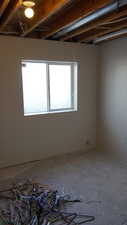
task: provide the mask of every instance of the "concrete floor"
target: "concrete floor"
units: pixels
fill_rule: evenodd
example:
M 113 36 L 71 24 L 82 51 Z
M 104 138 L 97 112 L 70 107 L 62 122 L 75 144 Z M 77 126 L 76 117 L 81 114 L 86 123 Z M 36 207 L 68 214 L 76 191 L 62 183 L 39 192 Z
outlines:
M 30 178 L 33 180 L 38 181 L 44 184 L 48 184 L 51 188 L 58 189 L 60 192 L 69 193 L 71 194 L 73 198 L 79 198 L 84 202 L 80 203 L 77 203 L 72 207 L 68 210 L 95 216 L 96 220 L 93 222 L 86 224 L 103 225 L 127 225 L 127 169 L 126 164 L 124 164 L 115 158 L 103 153 L 90 152 L 88 153 L 78 152 L 80 153 L 75 153 L 56 157 L 38 162 L 34 164 L 31 164 L 8 169 L 0 170 L 0 184 L 1 182 L 0 190 L 4 187 L 9 185 L 13 181 L 19 181 L 27 179 L 25 178 Z

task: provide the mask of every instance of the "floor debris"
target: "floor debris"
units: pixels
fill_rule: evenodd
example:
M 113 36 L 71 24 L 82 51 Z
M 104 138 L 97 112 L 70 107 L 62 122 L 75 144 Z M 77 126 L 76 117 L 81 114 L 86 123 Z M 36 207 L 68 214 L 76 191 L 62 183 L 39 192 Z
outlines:
M 80 215 L 76 213 L 71 213 L 64 210 L 66 205 L 79 202 L 81 201 L 77 199 L 71 199 L 70 195 L 63 195 L 59 194 L 57 190 L 51 190 L 48 186 L 27 180 L 23 183 L 13 184 L 11 188 L 6 190 L 0 190 L 0 199 L 3 204 L 0 210 L 0 225 L 49 225 L 53 224 L 62 225 L 66 224 L 67 225 L 79 225 L 96 220 L 94 216 L 84 215 Z

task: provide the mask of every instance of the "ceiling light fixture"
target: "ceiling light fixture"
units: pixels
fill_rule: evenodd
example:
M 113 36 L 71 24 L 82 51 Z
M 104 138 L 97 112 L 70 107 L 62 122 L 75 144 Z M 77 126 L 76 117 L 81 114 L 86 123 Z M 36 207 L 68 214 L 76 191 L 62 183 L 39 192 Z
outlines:
M 34 15 L 34 10 L 31 8 L 26 8 L 24 12 L 25 16 L 29 19 L 31 19 Z
M 24 0 L 23 3 L 22 3 L 25 8 L 24 12 L 25 16 L 29 19 L 31 19 L 34 15 L 35 14 L 34 11 L 33 6 L 34 8 L 35 4 L 34 0 Z
M 22 5 L 29 8 L 30 7 L 34 7 L 35 6 L 35 2 L 32 0 L 24 0 L 22 4 L 24 4 Z

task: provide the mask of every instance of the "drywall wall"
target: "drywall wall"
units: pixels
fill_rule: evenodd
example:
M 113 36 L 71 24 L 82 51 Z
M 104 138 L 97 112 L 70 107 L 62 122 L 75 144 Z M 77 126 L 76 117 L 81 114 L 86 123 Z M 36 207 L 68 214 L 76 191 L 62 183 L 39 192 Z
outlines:
M 0 105 L 1 103 L 0 112 L 0 143 L 1 148 L 0 153 L 0 167 L 48 157 L 53 155 L 84 149 L 84 151 L 89 147 L 95 147 L 96 139 L 96 76 L 97 50 L 95 47 L 69 43 L 63 43 L 52 41 L 48 41 L 29 39 L 24 39 L 12 37 L 7 37 L 1 36 L 0 39 Z M 23 112 L 22 87 L 21 75 L 21 59 L 57 60 L 76 61 L 78 62 L 78 112 L 70 112 L 55 114 L 40 115 L 24 117 Z M 87 139 L 90 141 L 90 146 L 86 146 L 85 143 Z
M 127 38 L 123 39 L 120 39 L 108 42 L 100 46 L 100 63 L 101 67 L 99 83 L 99 90 L 98 95 L 100 110 L 98 113 L 98 134 L 99 146 L 102 151 L 111 152 L 115 155 L 122 158 L 127 157 Z

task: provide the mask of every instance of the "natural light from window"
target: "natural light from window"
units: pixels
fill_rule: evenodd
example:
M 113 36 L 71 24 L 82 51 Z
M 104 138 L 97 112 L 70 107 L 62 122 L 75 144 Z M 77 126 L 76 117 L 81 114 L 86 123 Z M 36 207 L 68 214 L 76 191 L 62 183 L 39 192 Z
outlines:
M 24 115 L 41 114 L 54 112 L 73 111 L 77 111 L 77 63 L 59 62 L 31 61 L 24 60 L 22 63 L 22 71 L 23 93 Z

